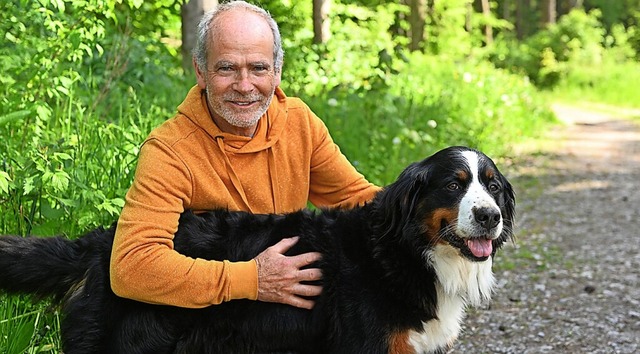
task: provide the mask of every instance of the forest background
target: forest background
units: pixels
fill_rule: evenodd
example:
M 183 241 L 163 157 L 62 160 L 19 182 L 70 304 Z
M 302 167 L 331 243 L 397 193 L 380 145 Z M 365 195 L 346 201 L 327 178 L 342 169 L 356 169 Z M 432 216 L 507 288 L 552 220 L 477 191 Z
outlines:
M 333 137 L 353 164 L 375 184 L 389 184 L 408 163 L 421 159 L 444 146 L 463 145 L 479 148 L 500 160 L 509 158 L 515 144 L 538 135 L 555 122 L 549 107 L 551 101 L 587 101 L 640 108 L 640 0 L 403 0 L 265 0 L 252 2 L 266 8 L 280 24 L 286 53 L 282 87 L 289 96 L 300 96 L 327 123 Z M 193 27 L 204 10 L 216 2 L 197 0 L 185 4 L 180 0 L 10 0 L 0 3 L 0 233 L 45 236 L 63 234 L 73 238 L 99 225 L 108 225 L 116 220 L 134 172 L 139 146 L 151 129 L 175 114 L 178 105 L 195 82 L 188 53 L 192 43 Z M 59 313 L 45 304 L 34 305 L 24 297 L 0 297 L 0 353 L 60 352 Z

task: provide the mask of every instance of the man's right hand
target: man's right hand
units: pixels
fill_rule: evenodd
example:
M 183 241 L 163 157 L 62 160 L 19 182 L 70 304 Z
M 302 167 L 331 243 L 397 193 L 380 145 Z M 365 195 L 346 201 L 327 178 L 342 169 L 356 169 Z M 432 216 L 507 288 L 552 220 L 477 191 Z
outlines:
M 323 277 L 319 268 L 303 268 L 321 259 L 321 254 L 317 252 L 306 253 L 294 256 L 283 255 L 298 241 L 299 237 L 293 237 L 284 239 L 262 252 L 255 258 L 258 270 L 258 301 L 282 303 L 305 309 L 310 309 L 315 305 L 314 301 L 304 297 L 312 297 L 320 295 L 322 291 L 322 287 L 318 285 L 304 284 L 300 282 L 310 282 L 319 280 Z

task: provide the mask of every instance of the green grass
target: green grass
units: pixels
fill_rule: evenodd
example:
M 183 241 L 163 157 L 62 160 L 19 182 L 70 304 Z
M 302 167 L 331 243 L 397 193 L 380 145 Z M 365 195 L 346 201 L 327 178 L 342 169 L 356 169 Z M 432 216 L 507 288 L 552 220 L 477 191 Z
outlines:
M 566 78 L 550 93 L 554 100 L 559 100 L 572 103 L 590 102 L 623 107 L 640 108 L 640 72 L 640 62 L 632 61 L 621 63 L 613 63 L 606 60 L 602 63 L 585 66 L 573 65 Z
M 2 296 L 0 299 L 0 353 L 5 354 L 44 353 L 61 353 L 61 343 L 58 334 L 60 330 L 60 318 L 59 313 L 47 307 L 47 302 L 35 305 L 27 299 L 17 296 Z

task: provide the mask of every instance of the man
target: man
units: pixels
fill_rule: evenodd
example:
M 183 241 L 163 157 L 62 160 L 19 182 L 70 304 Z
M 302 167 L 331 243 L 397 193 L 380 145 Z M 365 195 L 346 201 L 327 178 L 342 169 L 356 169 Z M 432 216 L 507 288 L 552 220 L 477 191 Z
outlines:
M 289 257 L 283 255 L 298 240 L 294 237 L 285 239 L 248 262 L 210 261 L 183 256 L 173 249 L 173 237 L 177 229 L 179 216 L 186 208 L 199 211 L 223 208 L 260 213 L 285 213 L 305 208 L 307 200 L 318 206 L 352 206 L 369 200 L 380 189 L 365 180 L 349 163 L 333 142 L 324 124 L 299 99 L 287 97 L 279 87 L 282 70 L 283 54 L 278 26 L 265 11 L 242 0 L 221 5 L 203 17 L 199 27 L 199 43 L 194 53 L 197 82 L 178 109 L 178 114 L 154 130 L 141 147 L 136 174 L 118 223 L 111 261 L 111 280 L 113 291 L 120 296 L 145 302 L 193 308 L 204 307 L 235 299 L 249 299 L 282 303 L 309 309 L 314 303 L 307 298 L 320 294 L 321 287 L 302 283 L 322 278 L 319 269 L 302 269 L 320 258 L 318 253 L 310 253 Z

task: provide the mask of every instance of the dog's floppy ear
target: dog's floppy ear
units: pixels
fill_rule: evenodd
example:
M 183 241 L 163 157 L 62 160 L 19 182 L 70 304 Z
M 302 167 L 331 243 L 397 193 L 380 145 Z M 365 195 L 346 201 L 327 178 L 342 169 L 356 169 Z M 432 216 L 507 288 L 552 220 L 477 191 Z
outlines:
M 421 189 L 425 187 L 428 180 L 428 171 L 418 163 L 413 163 L 404 170 L 396 181 L 386 187 L 379 193 L 374 201 L 377 215 L 379 219 L 375 221 L 378 226 L 381 238 L 394 237 L 400 237 L 407 227 L 411 225 L 411 217 L 417 205 L 419 198 Z
M 500 207 L 503 214 L 504 224 L 504 232 L 505 239 L 509 239 L 513 237 L 513 233 L 515 217 L 515 210 L 516 198 L 514 190 L 512 186 L 506 178 L 501 173 L 500 175 L 504 189 L 504 199 Z

